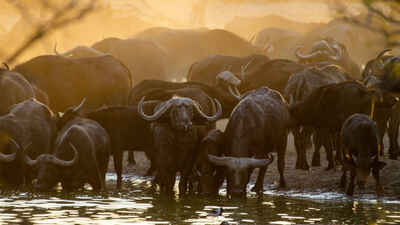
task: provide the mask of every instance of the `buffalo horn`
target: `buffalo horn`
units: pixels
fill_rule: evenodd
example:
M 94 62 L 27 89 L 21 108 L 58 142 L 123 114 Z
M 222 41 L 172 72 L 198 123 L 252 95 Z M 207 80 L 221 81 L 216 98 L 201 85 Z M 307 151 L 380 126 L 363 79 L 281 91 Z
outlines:
M 330 56 L 330 58 L 337 61 L 341 59 L 343 54 L 343 49 L 337 44 L 333 45 L 332 48 L 336 50 L 336 55 L 332 56 Z
M 23 153 L 23 159 L 26 164 L 30 166 L 35 166 L 37 164 L 38 160 L 36 159 L 37 160 L 33 160 L 28 156 L 27 152 L 32 143 L 29 144 L 24 148 Z
M 320 51 L 316 51 L 307 55 L 303 55 L 300 53 L 300 49 L 304 48 L 302 47 L 304 46 L 301 46 L 297 48 L 295 52 L 296 57 L 300 59 L 308 59 L 316 56 L 322 54 L 322 52 Z
M 168 101 L 152 115 L 146 115 L 143 110 L 143 107 L 145 96 L 143 96 L 140 101 L 138 105 L 138 111 L 141 117 L 146 120 L 150 121 L 154 121 L 161 117 L 170 107 L 172 104 L 170 100 Z
M 206 119 L 211 122 L 218 120 L 219 118 L 222 114 L 222 108 L 220 102 L 216 99 L 214 99 L 214 100 L 217 105 L 217 113 L 213 116 L 208 116 L 203 112 L 201 110 L 198 104 L 197 104 L 193 101 L 192 101 L 195 108 L 200 115 Z
M 74 145 L 70 142 L 69 143 L 69 144 L 71 148 L 74 152 L 74 156 L 72 160 L 63 160 L 56 157 L 52 157 L 51 160 L 52 163 L 59 166 L 68 167 L 74 165 L 77 161 L 78 163 L 79 155 L 79 154 L 77 150 Z
M 83 98 L 80 104 L 77 106 L 73 108 L 73 112 L 76 112 L 80 110 L 83 106 L 86 101 L 86 98 Z
M 0 153 L 0 161 L 3 162 L 9 163 L 10 162 L 14 161 L 16 159 L 17 151 L 21 150 L 20 149 L 20 145 L 12 138 L 10 138 L 10 140 L 14 145 L 17 149 L 18 150 L 10 154 L 8 154 Z
M 393 50 L 389 48 L 388 48 L 383 50 L 377 55 L 376 59 L 378 59 L 382 57 L 386 52 L 389 52 Z
M 219 157 L 211 155 L 208 155 L 209 161 L 214 164 L 220 166 L 226 166 L 233 169 L 255 168 L 268 166 L 268 165 L 272 163 L 274 159 L 272 155 L 269 155 L 268 159 L 258 159 L 246 157 Z
M 238 99 L 241 99 L 241 95 L 239 91 L 236 86 L 233 87 L 233 91 L 232 88 L 232 86 L 230 85 L 229 84 L 228 89 L 231 95 Z

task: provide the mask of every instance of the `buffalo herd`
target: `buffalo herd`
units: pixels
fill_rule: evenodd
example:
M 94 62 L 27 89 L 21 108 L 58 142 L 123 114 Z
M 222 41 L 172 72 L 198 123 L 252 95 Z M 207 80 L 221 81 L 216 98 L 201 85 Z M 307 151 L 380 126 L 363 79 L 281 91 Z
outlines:
M 389 157 L 396 160 L 400 152 L 397 141 L 400 118 L 400 104 L 396 95 L 400 88 L 400 58 L 392 54 L 390 49 L 384 49 L 363 68 L 352 59 L 345 45 L 331 37 L 324 37 L 313 42 L 309 48 L 299 45 L 293 53 L 297 60 L 267 57 L 270 46 L 255 45 L 228 31 L 216 29 L 179 30 L 166 28 L 151 28 L 128 39 L 108 38 L 89 46 L 80 46 L 65 52 L 39 56 L 10 68 L 6 64 L 0 71 L 0 177 L 1 187 L 19 188 L 27 186 L 40 191 L 50 190 L 60 183 L 63 189 L 68 191 L 82 188 L 84 184 L 90 184 L 94 190 L 106 190 L 106 174 L 110 156 L 112 156 L 117 177 L 117 189 L 122 188 L 123 152 L 143 151 L 152 164 L 146 176 L 154 176 L 152 184 L 163 195 L 170 196 L 174 191 L 177 174 L 179 174 L 179 194 L 217 195 L 226 179 L 228 196 L 245 197 L 253 170 L 257 168 L 259 172 L 252 191 L 262 194 L 267 167 L 276 159 L 280 178 L 279 188 L 291 187 L 285 179 L 286 152 L 289 132 L 293 134 L 297 159 L 295 168 L 307 170 L 312 166 L 321 166 L 320 150 L 323 146 L 327 154 L 328 170 L 342 167 L 343 173 L 340 185 L 348 195 L 353 195 L 355 184 L 363 189 L 370 172 L 375 179 L 377 196 L 383 194 L 378 172 L 385 166 L 383 138 L 386 131 L 390 140 Z M 218 119 L 229 119 L 224 131 L 215 128 Z M 314 152 L 311 164 L 307 161 L 306 152 L 314 144 Z M 350 172 L 350 182 L 346 181 Z

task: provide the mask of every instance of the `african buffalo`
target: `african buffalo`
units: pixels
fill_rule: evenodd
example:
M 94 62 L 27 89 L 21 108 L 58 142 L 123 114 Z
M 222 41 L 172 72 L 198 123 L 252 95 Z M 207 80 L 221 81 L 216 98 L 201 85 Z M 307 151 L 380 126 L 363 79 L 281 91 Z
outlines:
M 195 163 L 194 168 L 195 175 L 198 182 L 198 193 L 201 195 L 218 195 L 218 191 L 225 179 L 224 168 L 216 166 L 208 161 L 208 154 L 216 156 L 222 156 L 224 153 L 224 134 L 220 130 L 214 129 L 208 132 L 208 133 L 201 141 L 198 148 L 199 148 Z
M 54 121 L 54 116 L 48 107 L 32 98 L 11 106 L 9 113 L 0 117 L 1 146 L 0 161 L 0 179 L 3 184 L 11 186 L 29 185 L 35 176 L 35 171 L 28 168 L 24 163 L 22 157 L 22 152 L 25 147 L 30 146 L 29 157 L 36 157 L 41 154 L 50 152 L 53 138 L 56 134 L 56 125 Z
M 400 60 L 397 56 L 390 55 L 391 49 L 384 49 L 378 54 L 376 58 L 369 60 L 366 65 L 362 74 L 364 84 L 368 87 L 375 88 L 384 92 L 388 91 L 398 96 L 398 93 L 400 89 L 400 80 L 398 74 L 397 68 L 399 64 Z M 389 121 L 387 129 L 390 144 L 389 149 L 389 159 L 397 159 L 399 152 L 399 145 L 397 139 L 399 133 L 400 117 L 400 104 L 396 104 L 390 112 L 387 119 Z M 383 136 L 384 132 L 382 129 L 379 135 Z M 382 150 L 384 150 L 384 147 L 382 143 Z M 384 151 L 380 152 L 383 156 Z
M 227 119 L 230 115 L 230 113 L 239 101 L 237 97 L 225 90 L 230 88 L 227 87 L 230 82 L 226 80 L 232 78 L 228 76 L 229 77 L 222 77 L 219 85 L 223 87 L 212 87 L 202 83 L 192 81 L 180 83 L 157 80 L 144 80 L 134 87 L 132 89 L 129 95 L 129 105 L 137 105 L 140 100 L 143 96 L 148 96 L 145 98 L 156 100 L 164 95 L 164 99 L 171 97 L 175 90 L 182 89 L 197 89 L 198 92 L 201 92 L 207 95 L 213 99 L 217 99 L 221 103 L 223 112 L 222 117 Z M 185 95 L 185 97 L 191 97 L 186 95 Z
M 377 195 L 383 194 L 383 189 L 380 183 L 379 172 L 386 164 L 386 163 L 379 161 L 380 141 L 378 129 L 375 122 L 370 119 L 367 115 L 361 114 L 354 114 L 347 119 L 343 124 L 340 134 L 341 146 L 344 160 L 343 173 L 340 184 L 343 188 L 346 186 L 347 172 L 350 171 L 350 183 L 346 192 L 348 195 L 352 196 L 354 191 L 354 181 L 357 180 L 357 184 L 362 190 L 367 182 L 368 177 L 371 172 L 376 181 L 376 191 Z
M 270 57 L 275 59 L 280 58 L 288 59 L 292 60 L 296 60 L 295 54 L 296 46 L 299 40 L 301 40 L 302 34 L 291 29 L 284 29 L 281 27 L 267 27 L 258 32 L 255 37 L 253 43 L 256 46 L 261 47 L 265 49 L 265 53 Z
M 307 98 L 313 91 L 322 86 L 334 83 L 339 83 L 346 80 L 346 74 L 336 70 L 338 69 L 336 65 L 329 65 L 322 68 L 314 67 L 310 67 L 300 72 L 295 73 L 290 77 L 284 92 L 284 97 L 288 100 L 290 105 L 300 102 Z M 306 149 L 311 147 L 311 136 L 314 132 L 314 141 L 318 136 L 312 127 L 302 126 L 295 126 L 292 131 L 294 138 L 294 142 L 297 154 L 296 169 L 309 169 L 306 157 Z M 320 161 L 316 159 L 313 162 L 313 166 L 318 166 Z M 317 144 L 314 154 L 315 156 L 319 153 L 320 145 L 317 150 Z
M 290 117 L 286 102 L 279 92 L 268 88 L 263 87 L 249 92 L 244 96 L 240 102 L 235 108 L 227 125 L 225 132 L 225 156 L 220 157 L 212 155 L 208 155 L 210 162 L 218 166 L 225 166 L 227 170 L 228 190 L 228 194 L 232 196 L 243 196 L 246 192 L 246 187 L 252 172 L 254 168 L 260 168 L 259 174 L 253 190 L 259 193 L 263 193 L 263 183 L 266 170 L 268 165 L 274 160 L 270 153 L 276 151 L 278 155 L 278 168 L 280 175 L 280 187 L 285 187 L 286 183 L 284 178 L 285 158 L 287 139 L 290 126 Z M 256 158 L 249 158 L 254 156 Z
M 217 112 L 211 116 L 206 115 L 201 109 L 199 104 L 190 98 L 176 96 L 166 101 L 163 101 L 154 108 L 154 114 L 148 115 L 143 112 L 144 96 L 138 104 L 138 110 L 143 119 L 151 123 L 153 136 L 153 141 L 156 151 L 156 181 L 160 186 L 161 193 L 168 195 L 172 193 L 175 180 L 176 173 L 180 172 L 179 194 L 185 194 L 187 190 L 188 179 L 191 174 L 196 154 L 197 146 L 199 139 L 197 126 L 206 125 L 210 122 L 215 122 L 221 116 L 222 112 L 220 103 L 216 99 L 217 107 Z
M 308 54 L 304 54 L 300 53 L 301 47 L 297 49 L 295 53 L 300 63 L 309 64 L 335 64 L 340 66 L 344 68 L 346 72 L 348 72 L 351 77 L 356 80 L 361 78 L 360 69 L 358 65 L 351 59 L 346 48 L 343 44 L 338 42 L 332 38 L 327 37 L 321 40 L 314 42 L 311 50 Z
M 0 106 L 0 115 L 5 115 L 8 111 L 10 106 L 21 102 L 28 99 L 35 97 L 35 92 L 33 88 L 27 80 L 20 74 L 16 72 L 12 72 L 7 69 L 0 68 L 0 90 L 1 88 L 0 97 L 1 101 Z
M 214 54 L 218 54 L 234 56 L 245 56 L 253 54 L 263 54 L 262 50 L 252 45 L 252 44 L 233 33 L 222 29 L 174 29 L 159 27 L 154 27 L 146 30 L 135 35 L 134 38 L 138 38 L 146 40 L 153 41 L 158 46 L 167 52 L 168 77 L 172 79 L 181 80 L 186 77 L 187 72 L 193 63 Z
M 214 55 L 206 58 L 193 64 L 189 70 L 187 77 L 187 81 L 193 81 L 203 83 L 208 85 L 212 87 L 219 88 L 226 91 L 239 98 L 240 98 L 240 94 L 238 90 L 241 84 L 241 79 L 243 79 L 244 73 L 249 70 L 253 70 L 257 68 L 269 60 L 269 58 L 263 55 L 257 54 L 253 54 L 245 57 L 241 57 L 218 55 Z
M 85 183 L 89 183 L 94 190 L 105 190 L 105 176 L 108 166 L 110 151 L 110 139 L 106 131 L 96 122 L 91 120 L 78 117 L 70 121 L 59 131 L 54 143 L 52 152 L 47 154 L 42 154 L 34 159 L 27 155 L 24 155 L 24 160 L 27 165 L 38 170 L 37 182 L 33 186 L 40 191 L 46 191 L 56 186 L 60 181 L 64 190 L 70 191 L 82 188 Z
M 170 80 L 167 69 L 168 69 L 167 64 L 168 56 L 165 49 L 155 44 L 154 42 L 137 38 L 122 39 L 116 38 L 107 38 L 93 44 L 92 48 L 98 51 L 110 54 L 119 60 L 125 65 L 126 65 L 132 75 L 134 81 L 138 83 L 139 82 L 146 79 L 151 79 Z
M 284 59 L 274 59 L 267 62 L 252 70 L 247 71 L 242 78 L 242 83 L 239 89 L 242 93 L 265 86 L 283 93 L 290 76 L 297 72 L 303 71 L 307 66 L 296 62 Z
M 15 67 L 14 71 L 21 73 L 27 80 L 48 95 L 50 102 L 50 108 L 56 111 L 61 112 L 72 106 L 77 104 L 82 98 L 87 98 L 86 109 L 94 109 L 104 105 L 126 104 L 129 91 L 131 87 L 131 76 L 129 70 L 115 58 L 111 56 L 105 56 L 71 59 L 62 56 L 48 55 L 36 57 Z
M 328 169 L 334 168 L 335 164 L 333 157 L 333 150 L 338 149 L 339 139 L 339 135 L 342 125 L 347 118 L 353 114 L 358 113 L 370 114 L 374 115 L 375 108 L 380 109 L 391 108 L 397 101 L 392 95 L 384 95 L 381 102 L 382 96 L 374 90 L 370 90 L 360 83 L 355 81 L 347 81 L 336 84 L 331 84 L 320 87 L 316 89 L 307 97 L 303 101 L 290 105 L 289 109 L 291 115 L 297 126 L 308 126 L 318 130 L 321 138 L 328 138 L 322 143 L 330 143 L 325 146 L 329 164 Z M 340 160 L 341 154 L 337 154 L 338 160 Z

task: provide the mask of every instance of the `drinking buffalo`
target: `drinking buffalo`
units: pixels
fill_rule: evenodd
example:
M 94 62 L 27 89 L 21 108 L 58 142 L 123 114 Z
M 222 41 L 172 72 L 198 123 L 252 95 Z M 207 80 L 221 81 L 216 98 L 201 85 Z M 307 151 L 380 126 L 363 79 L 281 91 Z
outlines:
M 380 183 L 379 172 L 386 164 L 386 163 L 379 161 L 380 140 L 376 123 L 370 119 L 367 115 L 361 114 L 354 114 L 345 121 L 340 132 L 341 144 L 344 160 L 343 174 L 341 178 L 341 186 L 346 187 L 347 172 L 350 171 L 350 182 L 346 192 L 348 195 L 352 196 L 354 192 L 354 182 L 357 181 L 357 185 L 362 189 L 363 189 L 371 172 L 376 181 L 376 191 L 377 195 L 383 194 L 383 189 Z
M 11 107 L 9 113 L 0 117 L 0 147 L 1 151 L 0 156 L 0 179 L 3 184 L 16 187 L 25 184 L 29 185 L 35 176 L 35 171 L 25 166 L 22 157 L 22 152 L 28 145 L 30 148 L 29 157 L 36 157 L 41 154 L 50 152 L 53 138 L 56 134 L 56 126 L 53 114 L 48 107 L 39 102 L 34 99 L 28 99 Z
M 207 116 L 201 109 L 199 104 L 190 98 L 177 96 L 165 101 L 163 101 L 154 108 L 154 114 L 148 115 L 143 112 L 144 96 L 139 103 L 138 110 L 143 119 L 149 121 L 151 124 L 153 136 L 153 140 L 156 151 L 156 169 L 157 173 L 155 179 L 160 186 L 161 193 L 166 194 L 171 194 L 175 181 L 176 172 L 180 172 L 181 176 L 179 186 L 179 194 L 185 194 L 187 190 L 188 179 L 191 174 L 196 154 L 197 145 L 199 141 L 198 130 L 197 125 L 205 125 L 210 122 L 215 122 L 222 114 L 220 103 L 216 99 L 217 107 L 217 112 L 212 116 Z
M 26 154 L 24 158 L 25 163 L 38 170 L 38 178 L 34 186 L 37 190 L 48 190 L 55 187 L 59 181 L 65 190 L 70 191 L 82 188 L 85 183 L 89 183 L 94 190 L 101 190 L 105 189 L 105 176 L 108 166 L 110 151 L 110 139 L 107 133 L 97 122 L 88 119 L 76 118 L 66 123 L 59 132 L 53 146 L 53 150 L 51 154 L 42 154 L 34 160 Z
M 264 177 L 267 167 L 274 160 L 270 153 L 276 151 L 278 154 L 278 168 L 280 175 L 280 187 L 285 187 L 286 183 L 284 178 L 285 158 L 288 130 L 290 126 L 290 119 L 286 101 L 277 91 L 264 87 L 249 92 L 244 96 L 240 102 L 235 108 L 227 125 L 225 132 L 225 156 L 221 157 L 209 155 L 209 159 L 213 164 L 227 167 L 228 194 L 232 196 L 243 196 L 246 192 L 246 187 L 253 169 L 260 168 L 256 183 L 253 190 L 259 193 L 263 193 L 263 185 Z
M 219 188 L 220 188 L 225 178 L 224 169 L 223 167 L 216 166 L 208 161 L 208 154 L 216 156 L 222 156 L 224 152 L 224 134 L 220 130 L 214 129 L 209 131 L 207 135 L 202 139 L 199 145 L 198 155 L 195 162 L 194 169 L 195 175 L 198 181 L 198 193 L 201 195 L 218 195 Z

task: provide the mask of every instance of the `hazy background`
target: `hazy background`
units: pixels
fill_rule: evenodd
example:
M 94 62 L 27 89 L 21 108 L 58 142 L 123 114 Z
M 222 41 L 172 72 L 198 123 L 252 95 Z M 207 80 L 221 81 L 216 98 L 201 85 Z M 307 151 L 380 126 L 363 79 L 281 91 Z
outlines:
M 85 18 L 62 29 L 53 32 L 31 48 L 18 59 L 19 63 L 36 55 L 53 52 L 54 44 L 60 52 L 79 45 L 90 45 L 107 37 L 116 37 L 127 38 L 149 27 L 160 26 L 175 28 L 193 28 L 197 27 L 222 28 L 232 31 L 247 39 L 262 29 L 269 26 L 284 26 L 302 33 L 309 31 L 305 26 L 297 26 L 296 23 L 310 23 L 310 30 L 318 25 L 327 23 L 337 15 L 331 5 L 338 1 L 326 0 L 214 0 L 99 0 L 97 9 Z M 33 32 L 33 27 L 31 23 L 21 18 L 20 13 L 5 0 L 0 0 L 0 47 L 0 59 L 4 59 L 5 56 L 23 42 L 27 35 Z M 39 21 L 47 15 L 31 0 L 25 0 L 26 8 L 30 9 L 32 18 Z M 345 1 L 357 11 L 362 8 L 358 1 Z M 251 27 L 246 21 L 241 27 L 240 23 L 251 18 Z

